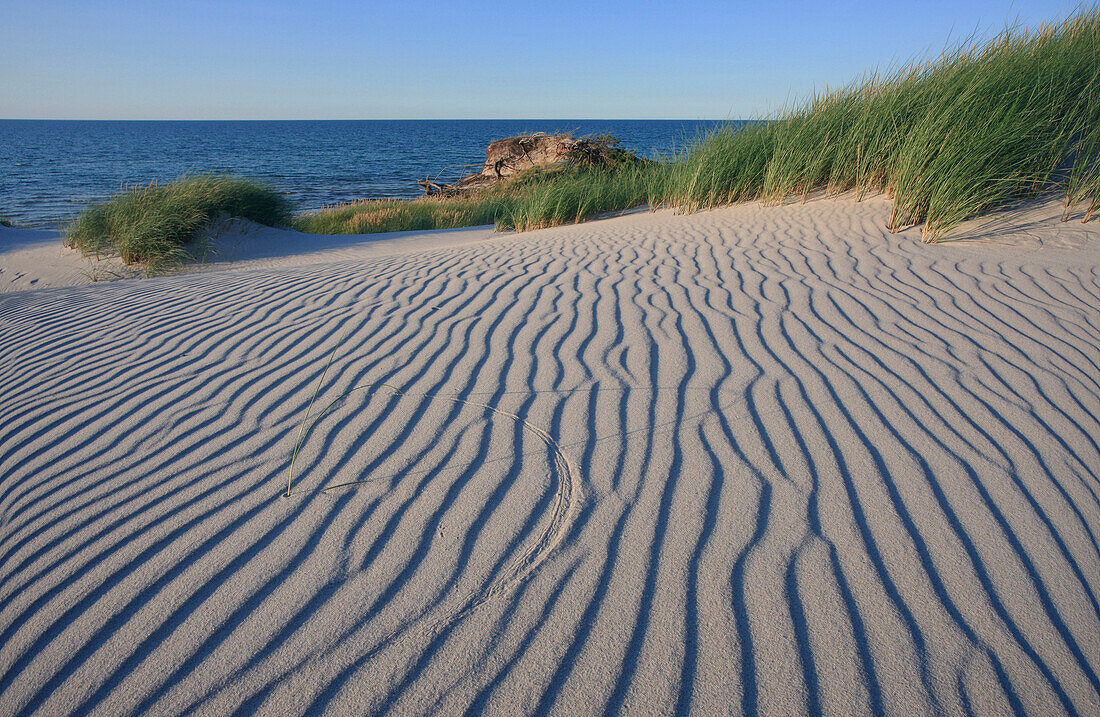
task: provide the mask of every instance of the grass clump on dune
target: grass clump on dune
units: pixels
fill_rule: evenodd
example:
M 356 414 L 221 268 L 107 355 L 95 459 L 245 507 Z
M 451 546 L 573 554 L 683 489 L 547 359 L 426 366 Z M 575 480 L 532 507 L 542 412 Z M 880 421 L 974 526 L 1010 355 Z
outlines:
M 578 223 L 604 212 L 626 209 L 657 202 L 660 194 L 659 186 L 665 172 L 659 167 L 639 165 L 622 168 L 605 168 L 563 172 L 529 185 L 510 196 L 504 204 L 506 210 L 496 219 L 497 228 L 525 231 L 571 223 Z
M 222 213 L 269 225 L 284 225 L 291 219 L 289 204 L 282 195 L 263 185 L 249 180 L 219 176 L 198 175 L 185 177 L 167 184 L 152 183 L 143 187 L 130 187 L 105 202 L 93 205 L 81 213 L 66 231 L 65 243 L 86 255 L 106 253 L 117 254 L 126 264 L 141 263 L 150 274 L 181 262 L 190 256 L 186 245 Z
M 295 217 L 292 227 L 303 232 L 321 234 L 353 234 L 410 231 L 425 231 L 492 224 L 503 211 L 502 201 L 499 197 L 479 195 L 477 196 L 444 198 L 426 197 L 414 200 L 390 199 L 367 200 L 330 207 Z
M 493 186 L 457 196 L 424 197 L 413 200 L 391 199 L 369 200 L 330 207 L 301 215 L 294 220 L 293 227 L 304 232 L 326 234 L 349 234 L 406 231 L 425 231 L 491 224 L 500 229 L 528 230 L 582 221 L 601 212 L 639 206 L 657 200 L 656 183 L 664 170 L 639 165 L 619 168 L 591 168 L 580 166 L 527 172 Z
M 1098 179 L 1097 160 L 1100 143 L 1100 13 L 1093 11 L 1080 14 L 1057 26 L 1044 26 L 1035 32 L 1008 30 L 983 47 L 965 46 L 949 52 L 933 62 L 905 67 L 886 75 L 876 75 L 845 88 L 816 96 L 805 106 L 765 124 L 717 132 L 699 142 L 682 162 L 675 164 L 666 199 L 669 204 L 688 208 L 707 207 L 753 199 L 775 204 L 795 195 L 804 198 L 813 190 L 884 192 L 894 200 L 889 226 L 893 231 L 923 222 L 923 239 L 934 242 L 967 218 L 1058 188 L 1065 192 L 1067 209 L 1091 197 L 1086 219 L 1095 211 Z

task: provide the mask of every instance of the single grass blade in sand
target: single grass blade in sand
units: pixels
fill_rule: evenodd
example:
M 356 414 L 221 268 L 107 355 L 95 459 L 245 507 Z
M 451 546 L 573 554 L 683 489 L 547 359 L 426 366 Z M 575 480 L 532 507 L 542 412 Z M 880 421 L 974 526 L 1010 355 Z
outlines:
M 292 457 L 288 471 L 288 485 L 287 490 L 283 497 L 291 498 L 294 465 L 301 446 L 311 410 L 314 403 L 329 369 L 332 363 L 336 352 L 342 342 L 338 342 L 331 352 L 327 363 L 319 379 L 312 397 L 307 409 L 306 414 L 301 423 L 299 432 L 293 452 Z

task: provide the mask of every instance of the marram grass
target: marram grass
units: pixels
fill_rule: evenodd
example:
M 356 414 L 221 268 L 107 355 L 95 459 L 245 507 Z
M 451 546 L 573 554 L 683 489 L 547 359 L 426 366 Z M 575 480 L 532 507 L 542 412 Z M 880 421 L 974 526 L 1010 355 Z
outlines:
M 659 199 L 654 191 L 655 183 L 665 172 L 664 168 L 639 165 L 620 168 L 597 168 L 575 167 L 526 173 L 490 188 L 452 197 L 424 197 L 413 200 L 391 199 L 369 200 L 330 207 L 298 216 L 292 225 L 300 231 L 327 234 L 350 234 L 407 231 L 425 231 L 492 224 L 499 229 L 528 230 L 582 221 L 599 213 L 644 205 Z
M 282 195 L 263 185 L 249 180 L 211 175 L 186 176 L 175 182 L 128 188 L 105 202 L 93 205 L 81 213 L 66 231 L 65 243 L 87 255 L 104 253 L 117 254 L 126 264 L 141 263 L 150 274 L 188 259 L 187 244 L 195 239 L 201 230 L 222 213 L 270 225 L 284 225 L 291 217 L 288 203 Z
M 328 360 L 315 388 L 315 390 L 307 407 L 305 415 L 301 423 L 297 438 L 294 447 L 288 471 L 287 480 L 287 489 L 284 497 L 291 498 L 295 462 L 302 445 L 304 439 L 308 421 L 311 410 L 326 376 L 335 356 L 335 354 L 340 345 L 339 341 L 330 353 Z M 311 428 L 313 424 L 309 424 Z
M 663 174 L 659 169 L 639 165 L 620 169 L 596 169 L 564 173 L 516 192 L 504 201 L 504 210 L 495 222 L 498 228 L 524 231 L 579 222 L 604 212 L 624 209 L 645 205 L 658 198 L 656 188 Z
M 1095 212 L 1100 115 L 1100 13 L 1094 10 L 1081 13 L 1059 25 L 1046 25 L 1034 32 L 1009 29 L 985 46 L 963 46 L 943 54 L 938 60 L 868 77 L 848 87 L 816 96 L 807 104 L 764 124 L 733 131 L 724 128 L 697 142 L 687 156 L 673 166 L 665 203 L 689 209 L 757 199 L 772 204 L 816 191 L 886 192 L 894 201 L 889 225 L 892 231 L 922 223 L 924 240 L 935 241 L 965 220 L 1018 200 L 1057 190 L 1065 192 L 1067 209 L 1089 199 L 1088 219 Z
M 294 219 L 292 226 L 302 232 L 321 234 L 356 234 L 407 231 L 426 231 L 492 224 L 503 211 L 502 201 L 491 196 L 440 198 L 428 197 L 414 200 L 388 199 L 369 200 L 339 205 L 300 215 Z

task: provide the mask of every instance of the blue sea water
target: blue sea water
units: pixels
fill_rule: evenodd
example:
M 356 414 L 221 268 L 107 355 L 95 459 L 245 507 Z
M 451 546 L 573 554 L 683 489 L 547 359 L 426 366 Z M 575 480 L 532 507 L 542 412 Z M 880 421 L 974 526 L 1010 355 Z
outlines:
M 714 121 L 654 120 L 561 120 L 191 121 L 116 121 L 0 120 L 0 214 L 26 226 L 55 227 L 65 223 L 90 202 L 116 194 L 122 186 L 172 180 L 188 173 L 224 173 L 261 180 L 287 194 L 299 211 L 363 198 L 416 196 L 422 192 L 415 181 L 442 173 L 445 179 L 456 179 L 463 165 L 481 165 L 489 141 L 524 133 L 570 131 L 575 135 L 610 134 L 622 140 L 622 146 L 649 158 L 665 156 L 718 123 Z

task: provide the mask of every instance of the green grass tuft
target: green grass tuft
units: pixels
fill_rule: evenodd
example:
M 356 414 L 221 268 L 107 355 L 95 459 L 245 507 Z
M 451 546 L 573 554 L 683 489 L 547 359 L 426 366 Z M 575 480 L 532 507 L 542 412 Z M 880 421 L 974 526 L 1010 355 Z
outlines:
M 604 212 L 625 209 L 646 204 L 655 196 L 650 190 L 660 174 L 651 168 L 639 165 L 613 169 L 595 169 L 562 172 L 514 191 L 502 204 L 504 210 L 496 221 L 497 228 L 524 231 L 572 223 L 578 223 Z
M 463 195 L 447 197 L 425 197 L 413 200 L 389 199 L 364 201 L 331 207 L 301 215 L 294 220 L 293 227 L 302 232 L 325 234 L 350 234 L 403 231 L 424 231 L 493 224 L 499 229 L 516 229 L 520 231 L 582 221 L 602 212 L 643 205 L 657 198 L 654 183 L 665 170 L 640 164 L 615 167 L 574 167 L 529 172 L 495 186 Z
M 492 224 L 503 211 L 500 198 L 479 195 L 475 197 L 435 198 L 429 197 L 413 200 L 389 199 L 368 200 L 334 206 L 318 211 L 305 213 L 295 218 L 291 226 L 299 231 L 318 234 L 356 234 L 407 231 L 425 231 Z
M 67 229 L 65 241 L 68 246 L 79 249 L 84 255 L 108 253 L 118 254 L 126 264 L 141 263 L 148 273 L 154 273 L 184 261 L 190 256 L 186 246 L 221 213 L 270 225 L 285 225 L 291 218 L 288 202 L 281 194 L 253 181 L 229 177 L 198 175 L 185 177 L 168 184 L 153 183 L 144 187 L 131 187 L 103 203 L 94 205 L 83 211 Z
M 697 143 L 673 171 L 666 202 L 689 209 L 756 199 L 775 204 L 799 195 L 804 200 L 811 191 L 885 192 L 894 200 L 889 226 L 894 231 L 923 222 L 924 241 L 935 241 L 968 218 L 1059 188 L 1066 192 L 1067 209 L 1091 197 L 1088 219 L 1096 206 L 1100 112 L 1100 13 L 1094 10 L 1080 13 L 1058 26 L 1045 25 L 1034 33 L 1010 28 L 985 46 L 962 46 L 929 63 L 907 66 L 813 98 L 808 104 L 764 124 L 716 132 Z

